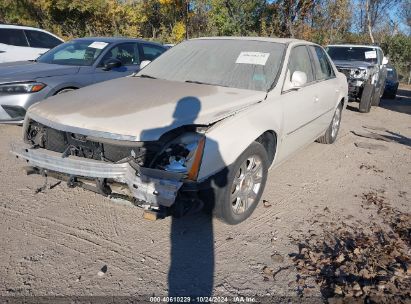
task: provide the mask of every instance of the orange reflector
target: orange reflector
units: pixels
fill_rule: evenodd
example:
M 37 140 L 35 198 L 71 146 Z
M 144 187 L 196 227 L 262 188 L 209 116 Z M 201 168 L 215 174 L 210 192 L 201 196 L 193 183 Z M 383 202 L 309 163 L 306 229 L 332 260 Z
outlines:
M 156 221 L 158 218 L 158 214 L 156 212 L 145 210 L 143 214 L 143 218 L 147 220 L 154 221 Z
M 35 84 L 37 85 L 33 85 L 30 92 L 37 92 L 43 89 L 45 86 L 44 84 Z
M 197 178 L 201 163 L 205 144 L 205 137 L 202 137 L 199 141 L 194 157 L 193 163 L 187 177 L 189 179 L 195 181 Z

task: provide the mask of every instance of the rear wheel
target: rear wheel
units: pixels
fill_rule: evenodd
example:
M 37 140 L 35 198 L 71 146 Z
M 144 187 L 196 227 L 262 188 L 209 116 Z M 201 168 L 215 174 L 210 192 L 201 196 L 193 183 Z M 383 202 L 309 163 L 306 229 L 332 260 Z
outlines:
M 384 92 L 378 91 L 377 90 L 374 94 L 373 98 L 372 99 L 372 106 L 379 106 L 381 98 L 382 98 L 382 93 Z M 381 89 L 382 89 L 381 87 L 380 91 Z
M 334 143 L 337 137 L 339 130 L 341 122 L 343 104 L 340 104 L 335 111 L 333 118 L 329 126 L 324 135 L 321 136 L 317 141 L 317 142 L 325 144 L 330 144 Z
M 256 208 L 264 189 L 266 182 L 269 163 L 266 151 L 260 143 L 254 142 L 244 151 L 230 168 L 227 177 L 227 183 L 225 187 L 218 189 L 216 196 L 214 210 L 214 215 L 224 222 L 233 225 L 237 224 L 248 218 Z

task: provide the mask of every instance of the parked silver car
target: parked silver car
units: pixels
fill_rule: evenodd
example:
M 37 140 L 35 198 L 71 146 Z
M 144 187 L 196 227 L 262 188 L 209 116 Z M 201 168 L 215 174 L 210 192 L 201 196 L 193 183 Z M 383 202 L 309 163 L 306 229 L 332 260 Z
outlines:
M 67 94 L 53 97 L 29 108 L 24 125 L 24 147 L 14 147 L 14 153 L 28 162 L 32 172 L 53 176 L 67 181 L 70 187 L 81 186 L 102 194 L 127 199 L 147 210 L 146 214 L 157 217 L 169 214 L 180 216 L 203 207 L 213 210 L 217 217 L 230 224 L 237 224 L 250 216 L 260 199 L 266 183 L 268 168 L 277 166 L 299 149 L 314 141 L 331 144 L 336 140 L 340 124 L 342 111 L 348 99 L 348 90 L 345 76 L 338 72 L 323 49 L 316 44 L 294 39 L 248 38 L 221 37 L 189 40 L 174 47 L 147 66 L 134 77 L 123 78 L 95 85 Z
M 163 53 L 166 49 L 162 45 L 137 39 L 115 38 L 81 38 L 62 44 L 51 50 L 34 61 L 23 61 L 0 64 L 0 123 L 22 123 L 28 107 L 35 103 L 51 96 L 80 88 L 92 84 L 129 75 L 139 70 L 140 62 L 147 60 L 151 61 Z

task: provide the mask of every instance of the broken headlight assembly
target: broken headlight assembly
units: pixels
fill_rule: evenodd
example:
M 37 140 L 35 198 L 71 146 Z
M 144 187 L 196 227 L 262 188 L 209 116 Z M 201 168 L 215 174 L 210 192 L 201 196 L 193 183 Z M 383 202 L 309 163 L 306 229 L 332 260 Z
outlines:
M 16 94 L 33 93 L 38 92 L 45 88 L 46 86 L 45 84 L 37 82 L 30 82 L 26 83 L 14 83 L 4 84 L 0 85 L 0 94 Z
M 156 168 L 171 172 L 181 173 L 186 175 L 187 179 L 196 180 L 197 178 L 201 163 L 205 144 L 205 136 L 201 134 L 193 132 L 190 132 L 182 135 L 173 140 L 165 146 L 165 147 L 155 159 Z
M 365 69 L 353 69 L 352 71 L 351 69 L 350 75 L 352 78 L 359 79 L 365 79 L 367 76 L 367 70 Z

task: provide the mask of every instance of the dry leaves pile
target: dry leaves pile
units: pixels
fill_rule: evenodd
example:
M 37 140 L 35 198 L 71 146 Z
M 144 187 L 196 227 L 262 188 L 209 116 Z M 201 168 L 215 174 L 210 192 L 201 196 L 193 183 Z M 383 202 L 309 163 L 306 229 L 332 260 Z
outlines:
M 362 195 L 364 207 L 375 206 L 385 225 L 379 225 L 373 222 L 369 223 L 359 223 L 353 226 L 349 226 L 342 222 L 335 225 L 335 222 L 321 224 L 324 232 L 321 236 L 309 237 L 303 242 L 299 244 L 299 251 L 290 255 L 301 277 L 315 277 L 316 281 L 320 286 L 323 298 L 353 297 L 365 299 L 369 302 L 411 302 L 411 214 L 405 214 L 391 207 L 385 202 L 385 198 L 375 191 Z

